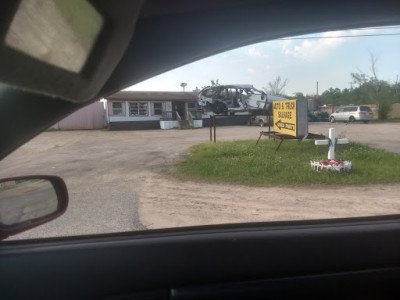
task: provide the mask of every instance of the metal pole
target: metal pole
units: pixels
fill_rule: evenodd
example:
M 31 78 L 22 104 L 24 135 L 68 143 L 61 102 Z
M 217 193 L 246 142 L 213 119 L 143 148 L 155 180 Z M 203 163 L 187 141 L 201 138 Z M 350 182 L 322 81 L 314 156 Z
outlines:
M 214 115 L 213 119 L 214 131 L 214 143 L 216 143 L 216 119 Z
M 210 129 L 210 142 L 212 142 L 212 117 L 211 115 L 209 121 L 210 125 L 209 123 Z
M 256 143 L 256 145 L 257 145 L 262 136 L 263 132 L 260 132 L 260 135 Z
M 271 132 L 271 116 L 268 116 L 268 124 L 269 132 Z
M 275 151 L 276 153 L 278 151 L 285 138 L 285 136 L 282 136 L 279 144 Z

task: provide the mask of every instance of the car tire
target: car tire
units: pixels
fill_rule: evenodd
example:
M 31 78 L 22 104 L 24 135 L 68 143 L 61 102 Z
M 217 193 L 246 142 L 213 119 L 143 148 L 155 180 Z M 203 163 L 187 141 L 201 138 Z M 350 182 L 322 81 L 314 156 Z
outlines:
M 368 124 L 370 122 L 368 121 L 364 121 L 363 120 L 364 124 Z
M 259 122 L 260 127 L 264 127 L 265 125 L 264 126 L 264 122 L 265 121 L 261 120 Z
M 334 117 L 330 117 L 329 120 L 331 123 L 335 123 L 335 118 Z
M 350 116 L 348 123 L 349 122 L 350 123 L 354 123 L 355 119 L 353 116 Z

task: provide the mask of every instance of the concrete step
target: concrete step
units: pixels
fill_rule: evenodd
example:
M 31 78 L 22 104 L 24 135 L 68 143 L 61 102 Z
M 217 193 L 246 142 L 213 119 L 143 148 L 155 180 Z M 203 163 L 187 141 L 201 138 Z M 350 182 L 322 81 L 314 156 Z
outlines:
M 188 120 L 181 120 L 179 121 L 180 129 L 189 129 L 191 128 Z

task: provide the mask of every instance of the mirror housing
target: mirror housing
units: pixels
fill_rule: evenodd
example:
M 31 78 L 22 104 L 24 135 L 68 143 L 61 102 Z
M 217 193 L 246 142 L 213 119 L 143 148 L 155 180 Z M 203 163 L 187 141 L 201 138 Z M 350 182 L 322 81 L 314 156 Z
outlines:
M 77 103 L 84 103 L 95 98 L 118 64 L 129 45 L 144 0 L 130 1 L 122 1 L 124 5 L 118 5 L 120 1 L 98 0 L 94 1 L 84 0 L 64 1 L 60 0 L 44 1 L 16 0 L 18 1 L 3 1 L 1 5 L 0 16 L 0 81 L 8 85 Z M 45 43 L 39 39 L 44 37 L 38 34 L 43 26 L 52 32 L 47 36 L 49 48 L 43 49 Z M 76 45 L 72 42 L 68 43 L 67 47 L 61 45 L 57 40 L 62 42 L 73 41 L 78 41 Z M 92 32 L 86 32 L 90 28 L 94 28 Z M 72 53 L 70 60 L 65 58 Z M 46 58 L 51 54 L 52 59 Z M 23 37 L 26 33 L 29 38 Z M 69 16 L 64 18 L 58 16 Z
M 56 176 L 34 175 L 32 176 L 27 176 L 7 178 L 0 179 L 0 240 L 35 227 L 48 222 L 60 216 L 66 211 L 68 204 L 68 193 L 64 180 Z

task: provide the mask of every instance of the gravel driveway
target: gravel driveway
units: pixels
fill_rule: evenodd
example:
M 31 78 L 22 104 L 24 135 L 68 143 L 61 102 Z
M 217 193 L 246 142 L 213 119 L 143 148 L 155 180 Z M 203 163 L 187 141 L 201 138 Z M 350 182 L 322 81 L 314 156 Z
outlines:
M 182 226 L 223 223 L 344 217 L 400 213 L 399 197 L 400 185 L 385 185 L 362 187 L 331 188 L 319 187 L 306 188 L 292 187 L 251 188 L 242 186 L 171 182 L 161 174 L 172 168 L 187 152 L 188 146 L 209 141 L 209 130 L 205 128 L 193 130 L 106 131 L 64 131 L 44 132 L 0 162 L 0 177 L 32 174 L 51 174 L 61 176 L 66 181 L 70 194 L 70 205 L 65 215 L 50 223 L 17 236 L 16 238 L 29 238 L 104 233 Z M 309 132 L 327 134 L 329 127 L 336 127 L 337 136 L 347 137 L 352 141 L 362 142 L 383 150 L 400 153 L 400 123 L 375 124 L 311 123 Z M 261 127 L 236 126 L 217 128 L 217 140 L 258 139 Z

